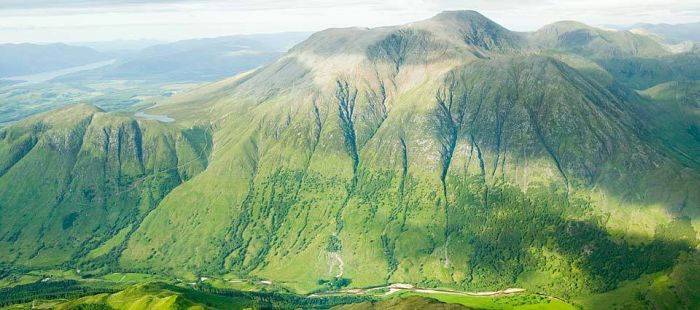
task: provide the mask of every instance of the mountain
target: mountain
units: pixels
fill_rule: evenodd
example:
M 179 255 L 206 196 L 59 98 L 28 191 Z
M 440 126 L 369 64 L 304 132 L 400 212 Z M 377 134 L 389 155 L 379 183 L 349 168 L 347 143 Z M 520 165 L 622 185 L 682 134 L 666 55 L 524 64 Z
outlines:
M 273 61 L 281 55 L 294 44 L 306 38 L 309 34 L 303 33 L 281 33 L 277 34 L 246 35 L 221 37 L 205 39 L 193 39 L 155 45 L 136 52 L 127 53 L 121 57 L 112 65 L 93 70 L 85 71 L 61 77 L 56 80 L 63 82 L 86 80 L 141 80 L 170 82 L 213 81 L 243 72 Z
M 557 50 L 579 54 L 590 57 L 604 58 L 608 57 L 651 57 L 665 55 L 670 52 L 663 46 L 648 36 L 640 35 L 627 31 L 609 31 L 596 28 L 574 21 L 564 21 L 548 25 L 531 34 L 532 38 L 537 45 L 546 48 L 551 48 Z
M 595 74 L 597 78 L 607 79 L 612 78 L 617 82 L 634 89 L 641 90 L 663 83 L 671 82 L 676 80 L 691 81 L 700 79 L 700 72 L 694 68 L 700 64 L 700 54 L 698 49 L 686 44 L 672 45 L 665 43 L 663 39 L 655 35 L 634 30 L 615 31 L 599 29 L 575 21 L 564 21 L 547 25 L 536 31 L 528 34 L 532 46 L 539 50 L 547 52 L 556 57 L 563 57 L 576 66 L 585 66 L 578 69 Z M 585 58 L 571 59 L 575 55 Z
M 166 123 L 80 105 L 33 117 L 0 130 L 0 212 L 10 215 L 0 218 L 0 255 L 11 269 L 78 268 L 94 277 L 117 271 L 159 275 L 189 281 L 211 277 L 227 279 L 265 279 L 285 289 L 300 293 L 374 287 L 395 283 L 474 291 L 496 291 L 515 287 L 559 298 L 586 308 L 692 308 L 700 302 L 692 283 L 700 274 L 697 221 L 700 211 L 700 148 L 698 107 L 668 95 L 678 84 L 643 92 L 620 80 L 608 61 L 643 58 L 658 61 L 677 56 L 657 42 L 630 32 L 612 32 L 572 23 L 556 23 L 533 33 L 513 33 L 474 11 L 448 11 L 424 21 L 393 27 L 329 29 L 315 34 L 269 65 L 175 96 L 144 112 L 175 119 Z M 636 80 L 650 84 L 656 77 L 636 76 Z
M 86 47 L 74 46 L 59 43 L 53 44 L 34 44 L 24 43 L 22 44 L 0 44 L 0 78 L 18 76 L 69 68 L 102 61 L 109 59 L 109 56 Z
M 307 37 L 307 33 L 278 33 L 235 36 L 206 39 L 190 40 L 161 44 L 141 49 L 137 46 L 151 44 L 151 41 L 127 41 L 92 43 L 82 43 L 99 49 L 114 61 L 110 62 L 101 62 L 92 66 L 73 67 L 69 70 L 63 70 L 29 76 L 24 76 L 15 80 L 0 80 L 0 124 L 11 122 L 42 112 L 76 103 L 89 103 L 108 111 L 128 109 L 136 105 L 147 105 L 178 92 L 226 77 L 237 74 L 274 61 L 293 45 Z M 119 45 L 123 49 L 118 49 L 114 45 Z M 19 79 L 27 81 L 23 83 Z
M 686 41 L 700 42 L 700 22 L 695 23 L 675 24 L 648 24 L 650 23 L 635 24 L 630 26 L 620 27 L 621 29 L 646 31 L 659 36 L 671 43 L 678 43 Z
M 163 41 L 150 39 L 139 39 L 137 40 L 117 40 L 107 41 L 85 42 L 78 42 L 72 43 L 76 45 L 88 47 L 101 52 L 106 53 L 122 53 L 130 51 L 135 51 L 142 50 L 149 47 L 156 45 L 168 43 Z
M 143 218 L 168 191 L 200 172 L 206 164 L 209 136 L 201 127 L 180 130 L 167 128 L 158 124 L 142 125 L 129 117 L 109 115 L 92 106 L 73 106 L 42 117 L 28 119 L 2 132 L 2 165 L 0 169 L 3 213 L 3 239 L 12 245 L 2 250 L 3 262 L 14 263 L 20 260 L 55 262 L 64 261 L 80 256 L 91 255 L 86 250 L 106 241 L 104 237 L 119 234 L 122 238 L 130 233 L 125 227 L 135 228 L 135 222 Z M 23 190 L 34 186 L 41 188 L 39 192 Z M 24 207 L 34 209 L 33 213 L 26 213 Z M 34 239 L 35 245 L 24 244 Z M 65 234 L 69 229 L 73 233 Z
M 601 66 L 619 82 L 627 86 L 638 90 L 642 90 L 663 83 L 678 81 L 688 82 L 700 79 L 700 73 L 695 69 L 700 63 L 700 51 L 690 52 L 649 58 L 647 57 L 620 57 L 604 59 L 600 59 L 596 62 Z

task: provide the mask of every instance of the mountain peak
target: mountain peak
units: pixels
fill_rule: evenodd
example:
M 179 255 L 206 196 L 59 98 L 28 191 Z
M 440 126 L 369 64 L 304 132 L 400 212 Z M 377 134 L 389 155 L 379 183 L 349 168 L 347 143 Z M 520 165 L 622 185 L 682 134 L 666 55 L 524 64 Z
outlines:
M 463 29 L 467 26 L 471 28 L 496 28 L 508 31 L 507 29 L 476 11 L 470 10 L 458 10 L 456 11 L 444 11 L 427 20 L 427 21 L 456 29 Z
M 565 20 L 563 21 L 558 21 L 544 26 L 538 31 L 550 31 L 565 32 L 579 30 L 597 30 L 596 28 L 581 22 L 569 20 Z
M 484 20 L 491 21 L 486 17 L 477 11 L 471 10 L 447 10 L 440 13 L 431 18 L 431 20 L 442 21 L 453 21 L 476 20 L 474 19 L 480 20 Z
M 461 42 L 469 46 L 482 50 L 504 50 L 515 49 L 524 45 L 524 41 L 522 36 L 509 30 L 483 15 L 478 12 L 470 10 L 462 10 L 458 11 L 444 11 L 418 25 L 425 25 L 428 30 L 453 42 Z

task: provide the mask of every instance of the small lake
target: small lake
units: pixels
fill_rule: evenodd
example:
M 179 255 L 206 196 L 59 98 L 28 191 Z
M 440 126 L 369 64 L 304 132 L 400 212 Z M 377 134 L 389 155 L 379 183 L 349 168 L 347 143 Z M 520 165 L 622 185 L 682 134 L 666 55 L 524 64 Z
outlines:
M 176 120 L 173 118 L 171 118 L 165 115 L 160 115 L 148 114 L 141 111 L 134 114 L 135 118 L 136 117 L 144 118 L 150 120 L 154 120 L 167 123 L 173 122 Z

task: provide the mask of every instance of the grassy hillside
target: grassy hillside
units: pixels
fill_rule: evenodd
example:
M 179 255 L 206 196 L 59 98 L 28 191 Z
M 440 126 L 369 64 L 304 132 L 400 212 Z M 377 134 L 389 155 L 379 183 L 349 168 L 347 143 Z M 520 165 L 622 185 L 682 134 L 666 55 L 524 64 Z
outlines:
M 700 61 L 700 53 L 696 52 L 685 53 L 655 58 L 630 57 L 632 58 L 614 58 L 599 60 L 599 63 L 620 82 L 632 88 L 642 90 L 663 83 L 676 81 L 685 82 L 692 82 L 700 79 L 700 75 L 696 69 Z
M 122 115 L 108 114 L 89 106 L 75 106 L 29 119 L 2 131 L 0 135 L 0 153 L 3 157 L 0 172 L 0 209 L 4 215 L 1 219 L 2 253 L 5 262 L 26 267 L 65 265 L 79 269 L 81 258 L 113 237 L 132 233 L 122 231 L 127 227 L 135 228 L 169 191 L 206 168 L 207 153 L 210 149 L 210 134 L 206 128 L 168 128 L 154 121 L 139 121 Z M 113 244 L 112 249 L 105 251 L 100 259 L 114 260 L 123 244 Z
M 211 286 L 200 284 L 195 285 L 173 284 L 162 282 L 149 282 L 127 285 L 112 282 L 94 281 L 49 281 L 0 289 L 0 308 L 5 309 L 163 309 L 296 309 L 328 309 L 335 306 L 362 302 L 377 299 L 369 296 L 342 296 L 310 297 L 281 292 L 255 292 L 216 288 Z M 32 295 L 36 299 L 27 299 Z

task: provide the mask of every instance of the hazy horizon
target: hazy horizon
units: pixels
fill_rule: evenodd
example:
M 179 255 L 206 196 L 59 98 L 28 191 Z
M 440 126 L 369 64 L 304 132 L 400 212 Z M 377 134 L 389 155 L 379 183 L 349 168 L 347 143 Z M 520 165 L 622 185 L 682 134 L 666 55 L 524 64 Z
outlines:
M 572 0 L 507 0 L 494 3 L 485 0 L 469 1 L 441 0 L 433 1 L 419 0 L 397 1 L 353 0 L 340 3 L 326 0 L 298 1 L 269 0 L 265 1 L 177 0 L 173 1 L 155 0 L 129 0 L 125 1 L 107 0 L 0 0 L 0 43 L 99 42 L 121 40 L 144 40 L 173 41 L 185 39 L 234 35 L 291 32 L 312 32 L 334 27 L 373 27 L 402 24 L 428 18 L 444 10 L 476 10 L 511 30 L 530 31 L 559 20 L 574 20 L 597 26 L 643 23 L 659 23 L 680 24 L 700 21 L 700 2 L 687 0 L 674 0 L 664 3 L 646 0 L 607 1 L 598 0 L 583 2 Z

